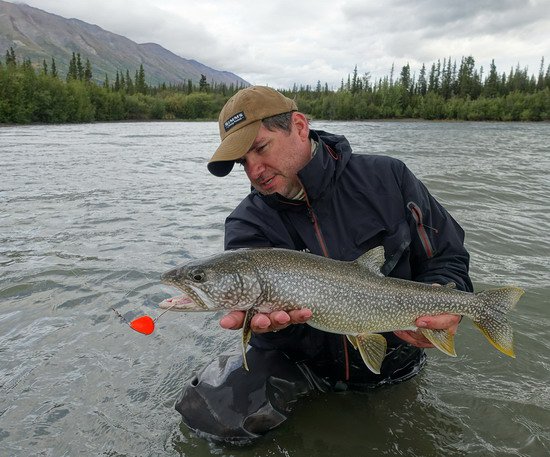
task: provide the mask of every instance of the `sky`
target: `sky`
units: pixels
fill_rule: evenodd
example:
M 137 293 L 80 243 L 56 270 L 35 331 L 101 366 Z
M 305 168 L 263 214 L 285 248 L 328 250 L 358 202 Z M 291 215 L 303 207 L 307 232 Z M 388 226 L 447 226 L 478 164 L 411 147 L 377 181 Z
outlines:
M 499 72 L 508 72 L 512 66 L 528 67 L 529 74 L 538 74 L 542 57 L 545 56 L 545 69 L 550 63 L 550 0 L 279 0 L 198 0 L 26 0 L 22 3 L 68 18 L 76 18 L 124 36 L 138 43 L 155 42 L 182 57 L 196 60 L 215 69 L 233 72 L 253 84 L 261 84 L 283 89 L 298 85 L 328 84 L 330 88 L 338 88 L 356 66 L 360 75 L 369 73 L 372 80 L 389 75 L 393 64 L 397 75 L 408 62 L 413 73 L 418 73 L 423 63 L 429 68 L 433 62 L 450 57 L 459 63 L 462 56 L 473 55 L 478 69 L 481 65 L 487 70 L 493 58 Z

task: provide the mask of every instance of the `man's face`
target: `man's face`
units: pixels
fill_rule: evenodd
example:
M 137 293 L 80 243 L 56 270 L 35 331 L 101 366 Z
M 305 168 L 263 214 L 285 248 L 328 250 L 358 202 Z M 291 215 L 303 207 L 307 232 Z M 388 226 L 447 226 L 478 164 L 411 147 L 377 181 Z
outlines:
M 297 195 L 301 188 L 297 174 L 308 162 L 311 158 L 311 151 L 307 119 L 300 113 L 292 113 L 292 127 L 290 132 L 279 130 L 271 131 L 262 125 L 250 149 L 238 162 L 242 164 L 253 187 L 265 195 L 277 193 L 288 198 L 292 198 Z

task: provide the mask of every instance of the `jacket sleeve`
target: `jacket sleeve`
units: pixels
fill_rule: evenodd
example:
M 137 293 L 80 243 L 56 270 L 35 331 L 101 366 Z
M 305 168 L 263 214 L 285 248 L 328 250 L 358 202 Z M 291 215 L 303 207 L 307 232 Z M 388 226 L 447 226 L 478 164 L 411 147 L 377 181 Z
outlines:
M 411 232 L 410 263 L 413 280 L 426 283 L 444 284 L 454 282 L 458 290 L 472 291 L 473 287 L 468 273 L 469 269 L 469 255 L 464 246 L 464 231 L 460 226 L 437 200 L 432 196 L 422 182 L 416 178 L 404 164 L 401 182 L 402 193 L 405 205 L 405 211 Z

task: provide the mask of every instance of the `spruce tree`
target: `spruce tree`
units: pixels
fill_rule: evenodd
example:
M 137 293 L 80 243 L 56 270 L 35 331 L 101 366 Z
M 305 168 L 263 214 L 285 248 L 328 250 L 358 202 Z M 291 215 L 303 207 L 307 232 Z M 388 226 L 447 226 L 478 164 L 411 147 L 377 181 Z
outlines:
M 424 62 L 420 71 L 420 72 L 418 80 L 418 92 L 421 96 L 425 96 L 427 92 L 426 70 L 426 68 L 424 64 Z
M 66 79 L 68 83 L 71 80 L 75 80 L 78 78 L 77 65 L 77 61 L 75 53 L 73 51 L 72 56 L 72 57 L 69 64 L 69 67 Z
M 51 67 L 51 71 L 50 73 L 53 78 L 57 78 L 58 76 L 57 70 L 54 58 L 52 57 Z
M 145 81 L 145 73 L 143 67 L 141 63 L 139 70 L 140 71 L 136 71 L 135 86 L 136 92 L 144 94 L 146 94 L 147 90 L 147 87 Z
M 77 78 L 81 81 L 85 80 L 84 79 L 84 69 L 83 67 L 80 53 L 78 53 L 77 56 L 76 64 L 77 74 Z
M 116 77 L 113 89 L 117 92 L 120 91 L 121 87 L 119 73 L 117 69 L 116 76 Z
M 5 61 L 7 66 L 10 66 L 15 67 L 16 65 L 16 56 L 13 47 L 10 47 L 10 49 L 6 51 L 6 56 Z
M 88 58 L 86 61 L 84 72 L 84 80 L 85 82 L 90 83 L 92 80 L 93 74 L 92 76 L 92 71 L 91 64 Z
M 127 68 L 126 73 L 126 92 L 129 94 L 134 94 L 134 85 L 132 80 L 130 76 L 129 70 Z

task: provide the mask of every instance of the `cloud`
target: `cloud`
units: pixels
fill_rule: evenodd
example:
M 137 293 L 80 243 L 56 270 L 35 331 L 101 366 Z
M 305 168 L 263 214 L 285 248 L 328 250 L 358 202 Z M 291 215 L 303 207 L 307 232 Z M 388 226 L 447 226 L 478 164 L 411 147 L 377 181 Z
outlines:
M 229 3 L 216 0 L 187 1 L 171 0 L 73 0 L 69 2 L 54 0 L 26 0 L 29 4 L 53 13 L 96 24 L 109 31 L 123 35 L 137 42 L 155 42 L 184 58 L 193 59 L 217 69 L 233 72 L 253 83 L 290 88 L 294 83 L 315 85 L 318 80 L 337 88 L 357 64 L 360 73 L 370 72 L 374 79 L 388 74 L 393 63 L 397 69 L 409 62 L 413 71 L 449 56 L 459 61 L 462 56 L 473 55 L 479 65 L 487 66 L 494 57 L 499 71 L 508 71 L 510 66 L 519 63 L 536 73 L 543 54 L 550 60 L 550 0 L 388 0 L 383 2 L 371 0 L 283 0 L 275 2 L 259 2 L 255 0 L 235 0 Z

